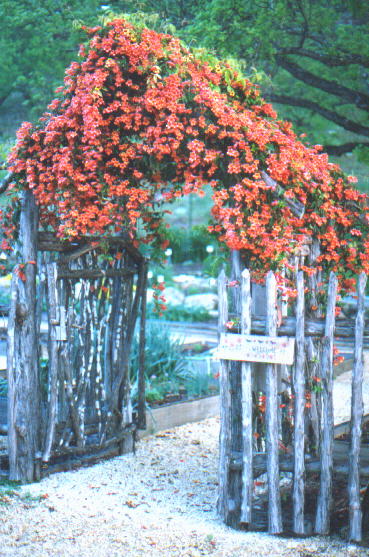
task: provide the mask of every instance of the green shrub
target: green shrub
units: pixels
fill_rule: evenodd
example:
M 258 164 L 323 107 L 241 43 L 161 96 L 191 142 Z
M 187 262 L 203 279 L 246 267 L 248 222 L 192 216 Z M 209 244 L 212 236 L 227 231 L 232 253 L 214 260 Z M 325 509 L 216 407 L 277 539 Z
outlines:
M 19 496 L 20 482 L 14 481 L 9 480 L 5 478 L 0 478 L 0 506 L 10 505 L 13 499 Z
M 201 262 L 208 256 L 206 249 L 208 245 L 214 246 L 214 252 L 215 254 L 217 241 L 207 230 L 207 226 L 201 225 L 196 225 L 189 230 L 183 229 L 185 228 L 173 227 L 168 230 L 168 234 L 169 246 L 172 250 L 171 262 L 176 263 L 183 263 L 184 261 Z
M 6 379 L 2 377 L 0 377 L 0 396 L 7 396 L 8 392 L 8 384 Z
M 205 396 L 211 393 L 214 394 L 219 392 L 219 384 L 210 369 L 205 369 L 202 366 L 196 365 L 196 359 L 189 360 L 189 366 L 182 372 L 180 377 L 190 398 Z
M 216 278 L 218 277 L 222 269 L 224 268 L 227 275 L 229 276 L 231 270 L 229 263 L 229 255 L 223 252 L 219 253 L 216 253 L 209 255 L 204 259 L 203 264 L 203 273 L 211 277 Z
M 173 283 L 173 270 L 171 266 L 165 265 L 166 266 L 160 265 L 152 265 L 151 267 L 150 265 L 150 270 L 153 274 L 152 279 L 149 280 L 149 285 L 150 287 L 152 283 L 157 283 L 157 277 L 161 275 L 164 279 L 164 282 L 166 286 L 172 285 Z
M 10 302 L 10 288 L 0 288 L 0 305 L 7 306 L 9 306 Z
M 148 322 L 146 329 L 145 360 L 145 373 L 147 380 L 153 382 L 157 379 L 162 382 L 167 382 L 176 378 L 186 365 L 186 357 L 182 349 L 184 343 L 179 339 L 173 339 L 168 328 L 160 323 L 152 323 Z M 139 342 L 138 335 L 135 336 L 132 348 L 131 363 L 131 378 L 133 384 L 136 380 L 139 360 Z
M 190 307 L 182 305 L 168 305 L 167 309 L 164 311 L 163 316 L 158 320 L 169 321 L 192 322 L 205 322 L 211 320 L 212 318 L 211 314 L 205 308 L 199 307 Z M 150 302 L 147 307 L 147 314 L 148 318 L 154 319 L 158 319 L 158 315 L 154 311 L 154 305 Z M 165 297 L 165 291 L 164 294 Z
M 146 334 L 145 359 L 145 379 L 146 385 L 145 394 L 146 400 L 149 404 L 154 401 L 162 400 L 167 394 L 178 394 L 183 388 L 191 398 L 217 392 L 217 382 L 209 369 L 203 369 L 190 359 L 183 350 L 183 341 L 171 337 L 169 329 L 160 323 L 148 322 Z M 132 399 L 134 404 L 138 397 L 138 383 L 137 378 L 138 372 L 139 340 L 137 334 L 133 343 L 131 361 L 131 367 Z

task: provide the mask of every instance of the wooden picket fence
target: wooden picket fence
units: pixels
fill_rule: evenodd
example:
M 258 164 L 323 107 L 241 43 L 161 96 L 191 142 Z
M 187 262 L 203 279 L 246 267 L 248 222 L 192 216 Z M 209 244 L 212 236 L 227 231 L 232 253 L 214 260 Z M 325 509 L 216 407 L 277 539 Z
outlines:
M 309 532 L 304 511 L 308 474 L 318 474 L 319 488 L 313 532 L 327 535 L 330 531 L 330 518 L 332 507 L 332 481 L 337 470 L 346 477 L 349 502 L 349 539 L 360 542 L 362 535 L 362 517 L 360 488 L 364 482 L 368 482 L 368 463 L 360 453 L 363 411 L 362 392 L 363 370 L 363 346 L 368 344 L 369 329 L 365 329 L 364 312 L 364 300 L 367 277 L 364 273 L 358 278 L 356 319 L 336 319 L 337 277 L 330 273 L 324 318 L 307 318 L 305 310 L 305 283 L 303 270 L 296 273 L 297 296 L 294 316 L 285 316 L 279 325 L 277 311 L 277 287 L 275 274 L 269 272 L 266 279 L 265 316 L 252 315 L 252 289 L 249 270 L 243 270 L 239 286 L 228 288 L 229 282 L 223 271 L 219 278 L 219 332 L 247 335 L 262 335 L 273 338 L 280 335 L 295 338 L 295 353 L 293 366 L 289 368 L 293 406 L 292 418 L 293 436 L 290 454 L 281 454 L 281 416 L 280 367 L 274 363 L 264 363 L 265 385 L 265 448 L 260 452 L 255 445 L 255 404 L 257 377 L 261 367 L 250 361 L 235 362 L 223 358 L 220 362 L 221 417 L 218 511 L 225 522 L 235 527 L 258 528 L 253 493 L 255 478 L 263 472 L 267 474 L 268 504 L 267 528 L 270 533 L 280 533 L 286 530 L 287 517 L 282 515 L 280 479 L 282 469 L 293 473 L 291 490 L 292 512 L 288 528 L 298 535 Z M 333 385 L 333 362 L 334 340 L 340 337 L 354 344 L 354 365 L 352 375 L 352 392 L 350 445 L 347 466 L 342 458 L 338 461 L 334 446 Z M 308 411 L 306 407 L 306 384 L 312 372 L 320 378 L 319 408 L 320 418 L 318 425 L 319 445 L 316 455 L 312 454 L 307 444 L 306 424 Z M 229 320 L 235 317 L 230 313 L 228 293 L 231 289 L 234 298 L 238 298 L 238 326 L 229 327 Z

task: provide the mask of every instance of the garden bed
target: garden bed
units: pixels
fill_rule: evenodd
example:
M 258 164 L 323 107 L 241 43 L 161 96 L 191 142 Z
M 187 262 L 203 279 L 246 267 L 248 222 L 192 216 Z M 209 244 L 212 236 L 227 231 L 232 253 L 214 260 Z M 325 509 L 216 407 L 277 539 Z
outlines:
M 345 422 L 335 426 L 335 439 L 342 441 L 350 441 L 350 421 Z M 363 417 L 362 433 L 361 442 L 362 444 L 369 445 L 369 414 L 365 414 Z
M 145 430 L 140 430 L 138 434 L 140 438 L 158 432 L 175 427 L 183 425 L 188 423 L 199 422 L 205 419 L 219 416 L 219 395 L 212 395 L 214 396 L 204 397 L 199 399 L 184 401 L 180 401 L 175 403 L 165 404 L 147 411 L 147 426 Z

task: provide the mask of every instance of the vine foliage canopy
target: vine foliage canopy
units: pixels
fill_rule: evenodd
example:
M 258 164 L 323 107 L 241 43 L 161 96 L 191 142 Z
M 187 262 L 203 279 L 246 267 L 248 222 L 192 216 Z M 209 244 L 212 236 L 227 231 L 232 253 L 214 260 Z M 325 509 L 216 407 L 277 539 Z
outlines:
M 17 199 L 24 188 L 32 189 L 39 206 L 41 225 L 65 238 L 87 235 L 117 234 L 127 230 L 134 241 L 163 249 L 165 238 L 162 203 L 190 193 L 203 194 L 204 185 L 210 185 L 213 191 L 212 230 L 229 248 L 240 250 L 252 268 L 275 268 L 286 262 L 295 249 L 309 237 L 317 237 L 322 248 L 318 266 L 336 271 L 342 280 L 350 280 L 357 271 L 369 271 L 369 212 L 366 195 L 353 188 L 354 178 L 345 176 L 338 166 L 329 162 L 319 146 L 307 146 L 294 134 L 291 124 L 279 120 L 271 105 L 262 99 L 257 88 L 225 62 L 216 59 L 203 51 L 191 52 L 175 37 L 134 25 L 120 18 L 100 27 L 86 30 L 90 40 L 79 50 L 80 61 L 72 63 L 66 72 L 64 85 L 56 91 L 57 97 L 37 124 L 24 123 L 18 133 L 18 141 L 8 160 L 13 182 L 7 193 Z M 2 214 L 7 237 L 3 242 L 3 249 L 11 248 L 15 230 L 13 209 Z M 290 200 L 305 205 L 304 213 L 296 216 L 292 210 Z

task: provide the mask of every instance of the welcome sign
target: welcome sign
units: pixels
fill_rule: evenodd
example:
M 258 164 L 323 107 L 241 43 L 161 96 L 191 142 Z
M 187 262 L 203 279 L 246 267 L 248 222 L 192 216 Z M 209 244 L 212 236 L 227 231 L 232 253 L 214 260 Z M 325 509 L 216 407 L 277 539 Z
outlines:
M 295 339 L 288 337 L 273 337 L 258 335 L 248 335 L 224 333 L 220 335 L 220 343 L 215 353 L 215 357 L 220 359 L 240 361 L 247 361 L 265 363 L 271 363 L 287 365 L 292 365 L 294 361 L 294 353 Z

